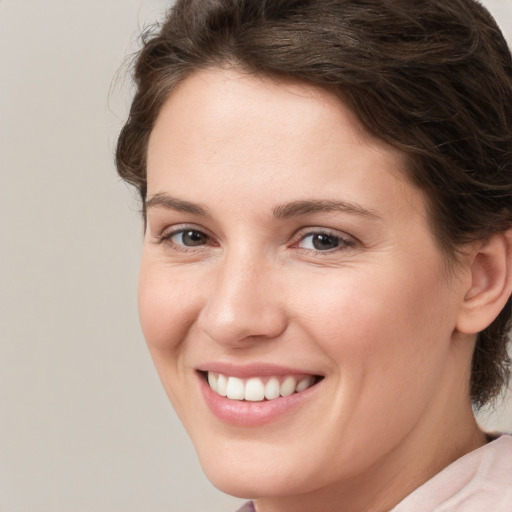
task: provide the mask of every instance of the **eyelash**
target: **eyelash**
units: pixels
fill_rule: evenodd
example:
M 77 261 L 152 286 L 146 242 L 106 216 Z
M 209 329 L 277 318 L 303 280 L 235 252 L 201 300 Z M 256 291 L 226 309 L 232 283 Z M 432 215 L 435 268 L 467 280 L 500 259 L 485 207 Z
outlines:
M 310 253 L 321 254 L 330 254 L 346 250 L 356 246 L 358 242 L 353 238 L 349 236 L 344 236 L 339 232 L 335 232 L 329 229 L 313 228 L 308 228 L 303 230 L 294 236 L 294 240 L 291 245 L 292 248 Z M 157 237 L 157 244 L 163 244 L 167 243 L 174 250 L 182 252 L 187 252 L 200 250 L 209 244 L 215 246 L 219 245 L 215 243 L 211 243 L 212 237 L 203 231 L 192 226 L 182 226 L 169 232 L 165 232 L 161 235 Z M 300 244 L 306 240 L 315 236 L 320 237 L 324 236 L 338 243 L 335 247 L 324 250 L 300 247 Z M 183 235 L 188 232 L 193 233 L 202 237 L 205 242 L 197 245 L 186 245 L 183 243 L 176 243 L 171 239 L 179 234 Z
M 338 232 L 334 232 L 327 229 L 311 229 L 298 236 L 299 240 L 292 245 L 297 248 L 297 249 L 320 254 L 329 254 L 346 250 L 353 247 L 357 244 L 356 240 L 351 237 L 345 236 Z M 316 248 L 308 248 L 300 247 L 299 244 L 310 238 L 312 239 L 312 245 L 314 245 L 313 237 L 324 237 L 336 241 L 337 245 L 334 247 L 329 249 L 323 250 Z
M 201 235 L 205 240 L 207 244 L 213 238 L 207 234 L 203 231 L 192 226 L 182 226 L 176 228 L 169 232 L 165 232 L 161 235 L 157 237 L 157 244 L 168 244 L 174 250 L 181 252 L 187 252 L 201 250 L 206 244 L 197 245 L 197 246 L 192 245 L 188 246 L 184 244 L 177 243 L 172 241 L 172 238 L 178 235 L 187 233 L 188 232 Z

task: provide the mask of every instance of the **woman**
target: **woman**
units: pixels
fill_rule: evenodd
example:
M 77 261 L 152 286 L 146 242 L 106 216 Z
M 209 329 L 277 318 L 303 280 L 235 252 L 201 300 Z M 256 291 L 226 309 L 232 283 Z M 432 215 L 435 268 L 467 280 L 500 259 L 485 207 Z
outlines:
M 477 425 L 472 411 L 495 398 L 508 380 L 507 334 L 510 326 L 512 279 L 512 61 L 504 39 L 490 15 L 474 0 L 215 0 L 179 0 L 157 33 L 148 34 L 135 66 L 136 96 L 118 144 L 117 164 L 120 175 L 138 188 L 143 202 L 145 234 L 140 274 L 139 301 L 143 331 L 162 383 L 193 441 L 206 474 L 219 490 L 252 500 L 243 510 L 272 511 L 503 511 L 512 509 L 512 437 L 486 434 Z

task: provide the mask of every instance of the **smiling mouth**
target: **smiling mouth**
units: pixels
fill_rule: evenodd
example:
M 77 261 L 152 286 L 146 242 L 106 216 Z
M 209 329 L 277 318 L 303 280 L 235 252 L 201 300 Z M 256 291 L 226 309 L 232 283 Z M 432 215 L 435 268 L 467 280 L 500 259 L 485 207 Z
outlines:
M 201 372 L 208 383 L 211 390 L 218 395 L 232 400 L 257 402 L 274 400 L 283 397 L 302 392 L 318 383 L 324 377 L 311 375 L 295 376 L 291 375 L 285 376 L 253 377 L 246 379 L 225 375 L 221 373 L 208 371 L 210 372 Z

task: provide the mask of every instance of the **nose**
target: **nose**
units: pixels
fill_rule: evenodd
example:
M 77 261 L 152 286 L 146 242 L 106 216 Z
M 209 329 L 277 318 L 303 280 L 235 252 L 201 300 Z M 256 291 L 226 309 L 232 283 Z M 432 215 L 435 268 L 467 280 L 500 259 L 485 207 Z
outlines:
M 280 299 L 282 295 L 277 278 L 278 270 L 264 262 L 263 258 L 234 256 L 226 259 L 216 268 L 215 274 L 208 284 L 206 302 L 197 319 L 198 326 L 212 341 L 231 347 L 245 347 L 249 344 L 277 338 L 286 328 L 287 322 L 284 304 Z

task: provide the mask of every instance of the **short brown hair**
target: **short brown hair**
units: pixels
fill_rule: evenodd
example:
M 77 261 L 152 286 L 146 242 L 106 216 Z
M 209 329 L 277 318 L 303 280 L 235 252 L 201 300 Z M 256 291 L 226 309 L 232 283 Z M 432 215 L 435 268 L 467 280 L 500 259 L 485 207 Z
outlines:
M 122 178 L 137 187 L 144 203 L 146 196 L 146 156 L 149 137 L 161 107 L 174 87 L 193 72 L 206 67 L 235 66 L 259 75 L 280 77 L 319 85 L 339 94 L 371 132 L 408 155 L 408 178 L 424 192 L 434 233 L 444 253 L 453 261 L 466 242 L 485 238 L 512 227 L 512 62 L 510 52 L 501 32 L 490 14 L 474 0 L 178 0 L 161 25 L 143 36 L 143 45 L 134 67 L 136 90 L 129 117 L 119 137 L 116 158 L 117 169 Z M 498 395 L 510 377 L 510 359 L 507 354 L 507 341 L 511 323 L 511 298 L 493 323 L 479 334 L 472 364 L 471 397 L 477 409 Z

